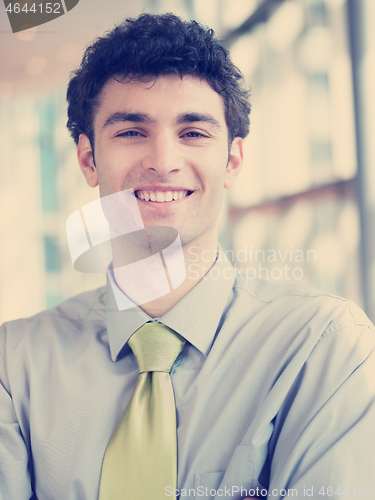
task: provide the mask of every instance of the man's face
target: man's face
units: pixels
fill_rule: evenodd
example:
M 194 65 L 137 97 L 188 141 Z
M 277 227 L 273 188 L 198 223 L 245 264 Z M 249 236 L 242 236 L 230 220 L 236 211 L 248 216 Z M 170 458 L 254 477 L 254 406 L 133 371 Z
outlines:
M 162 76 L 151 82 L 134 81 L 122 82 L 112 79 L 107 82 L 100 97 L 100 104 L 94 119 L 95 151 L 95 167 L 89 139 L 83 133 L 80 137 L 78 155 L 81 167 L 90 186 L 99 185 L 101 197 L 133 187 L 145 226 L 170 226 L 178 230 L 183 245 L 192 243 L 205 245 L 217 238 L 217 221 L 224 189 L 231 187 L 242 163 L 242 139 L 235 137 L 228 156 L 228 131 L 225 119 L 223 99 L 205 81 L 195 77 Z

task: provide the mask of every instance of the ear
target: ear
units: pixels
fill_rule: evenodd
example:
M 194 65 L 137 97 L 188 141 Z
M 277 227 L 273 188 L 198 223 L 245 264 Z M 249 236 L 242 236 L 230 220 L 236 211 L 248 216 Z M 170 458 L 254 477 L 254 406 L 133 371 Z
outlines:
M 235 137 L 232 142 L 230 151 L 228 164 L 225 175 L 224 184 L 225 189 L 231 189 L 237 176 L 242 168 L 243 158 L 243 139 L 240 137 Z
M 79 140 L 77 150 L 77 155 L 80 166 L 83 173 L 86 179 L 87 183 L 90 187 L 96 187 L 98 184 L 98 180 L 97 171 L 94 162 L 92 147 L 89 138 L 83 133 L 79 135 Z

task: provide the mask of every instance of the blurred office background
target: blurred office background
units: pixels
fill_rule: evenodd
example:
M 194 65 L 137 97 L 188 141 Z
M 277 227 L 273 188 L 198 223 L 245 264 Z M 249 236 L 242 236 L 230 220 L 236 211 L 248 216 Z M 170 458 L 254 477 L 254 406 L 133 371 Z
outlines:
M 245 143 L 245 165 L 236 185 L 227 195 L 222 212 L 220 242 L 238 268 L 248 268 L 266 278 L 310 283 L 319 288 L 354 300 L 375 320 L 375 253 L 375 0 L 99 0 L 80 0 L 79 4 L 65 15 L 45 25 L 15 34 L 11 32 L 4 5 L 0 6 L 0 38 L 2 49 L 0 60 L 0 322 L 35 313 L 81 291 L 105 284 L 105 276 L 79 273 L 73 269 L 66 240 L 65 225 L 67 217 L 80 207 L 98 197 L 98 191 L 87 187 L 76 160 L 74 145 L 66 130 L 65 90 L 70 71 L 76 67 L 88 42 L 127 16 L 135 16 L 143 12 L 172 12 L 210 26 L 226 41 L 252 92 L 251 132 Z

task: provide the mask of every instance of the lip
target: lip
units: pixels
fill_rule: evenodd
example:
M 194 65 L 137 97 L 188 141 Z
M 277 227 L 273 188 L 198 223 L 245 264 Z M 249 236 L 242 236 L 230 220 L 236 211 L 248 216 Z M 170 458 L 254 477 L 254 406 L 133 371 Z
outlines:
M 178 186 L 161 184 L 145 184 L 147 185 L 138 186 L 134 188 L 133 189 L 134 193 L 137 191 L 143 190 L 156 191 L 164 192 L 171 191 L 188 191 L 192 192 L 195 190 L 190 189 L 187 187 Z

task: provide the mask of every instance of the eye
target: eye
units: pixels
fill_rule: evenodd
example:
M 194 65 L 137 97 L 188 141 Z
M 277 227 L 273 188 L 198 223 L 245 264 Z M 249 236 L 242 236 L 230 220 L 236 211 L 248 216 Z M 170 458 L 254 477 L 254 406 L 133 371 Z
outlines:
M 129 130 L 127 131 L 121 132 L 116 135 L 116 137 L 136 137 L 138 136 L 143 137 L 145 136 L 138 131 L 136 130 Z
M 194 138 L 207 138 L 208 136 L 200 132 L 196 131 L 189 131 L 183 135 L 183 137 Z

